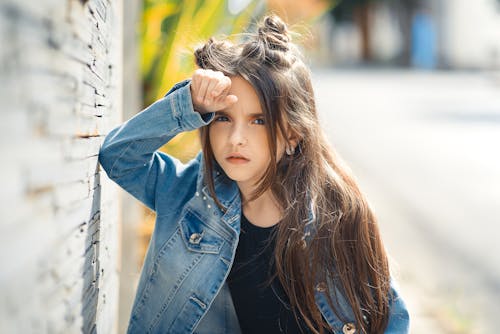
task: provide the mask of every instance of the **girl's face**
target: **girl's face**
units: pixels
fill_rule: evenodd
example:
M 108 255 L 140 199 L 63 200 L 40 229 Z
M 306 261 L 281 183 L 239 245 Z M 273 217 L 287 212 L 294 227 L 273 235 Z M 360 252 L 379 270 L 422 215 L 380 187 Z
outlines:
M 257 94 L 253 88 L 246 80 L 239 76 L 231 77 L 232 83 L 229 94 L 237 95 L 238 99 L 236 103 L 226 109 L 217 112 L 214 119 L 209 126 L 209 136 L 210 144 L 216 160 L 228 177 L 237 182 L 240 188 L 253 189 L 266 170 L 271 160 L 268 139 L 264 117 Z M 276 162 L 280 159 L 284 151 L 284 141 L 279 137 L 277 144 L 277 153 Z

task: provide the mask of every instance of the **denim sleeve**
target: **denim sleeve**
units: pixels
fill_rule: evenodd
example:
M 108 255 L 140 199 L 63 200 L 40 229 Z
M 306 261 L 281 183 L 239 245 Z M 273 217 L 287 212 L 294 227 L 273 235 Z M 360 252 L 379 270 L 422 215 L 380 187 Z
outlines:
M 398 291 L 397 285 L 393 278 L 391 281 L 390 312 L 389 321 L 384 334 L 402 334 L 409 333 L 410 319 L 409 315 L 408 310 L 404 301 Z
M 151 209 L 156 211 L 157 200 L 159 192 L 170 192 L 175 191 L 177 195 L 181 195 L 182 189 L 186 189 L 186 182 L 195 182 L 199 163 L 199 159 L 194 159 L 186 165 L 174 158 L 157 150 L 179 133 L 195 129 L 209 124 L 213 118 L 213 114 L 202 115 L 194 111 L 190 91 L 190 81 L 186 80 L 175 85 L 167 94 L 121 125 L 113 129 L 105 138 L 99 153 L 99 162 L 110 178 L 125 190 L 142 202 Z M 179 198 L 179 196 L 172 196 L 172 200 Z

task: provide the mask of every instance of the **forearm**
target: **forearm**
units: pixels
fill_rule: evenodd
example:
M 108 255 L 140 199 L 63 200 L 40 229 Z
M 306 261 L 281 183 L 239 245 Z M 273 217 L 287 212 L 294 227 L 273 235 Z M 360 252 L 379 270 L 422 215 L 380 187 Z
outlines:
M 171 189 L 176 189 L 181 184 L 192 181 L 190 173 L 197 170 L 198 161 L 192 161 L 189 165 L 184 165 L 176 159 L 157 150 L 180 132 L 192 130 L 208 124 L 213 119 L 213 114 L 207 114 L 203 117 L 193 109 L 189 85 L 189 81 L 184 81 L 173 87 L 165 97 L 155 102 L 126 122 L 111 131 L 106 137 L 99 153 L 99 161 L 109 177 L 124 189 L 153 210 L 156 210 L 156 202 L 158 190 L 167 191 Z
M 141 166 L 150 161 L 153 153 L 179 133 L 195 129 L 208 124 L 213 115 L 204 116 L 209 122 L 205 122 L 199 113 L 194 111 L 189 86 L 189 81 L 184 81 L 175 86 L 162 98 L 152 104 L 129 120 L 112 130 L 106 137 L 101 148 L 99 158 L 101 164 L 110 177 L 122 174 L 123 168 L 130 169 Z

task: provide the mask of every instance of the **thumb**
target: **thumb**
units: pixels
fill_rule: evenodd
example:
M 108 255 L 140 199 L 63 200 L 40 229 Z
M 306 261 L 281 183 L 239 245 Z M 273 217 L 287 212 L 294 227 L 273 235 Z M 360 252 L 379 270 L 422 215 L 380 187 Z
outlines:
M 235 95 L 227 95 L 225 98 L 224 102 L 229 106 L 232 105 L 238 101 L 238 97 Z

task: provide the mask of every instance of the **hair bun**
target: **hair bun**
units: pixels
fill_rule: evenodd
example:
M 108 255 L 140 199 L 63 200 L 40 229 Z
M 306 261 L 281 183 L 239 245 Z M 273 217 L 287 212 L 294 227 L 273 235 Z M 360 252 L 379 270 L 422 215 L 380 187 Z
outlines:
M 264 18 L 264 19 L 261 25 L 258 29 L 258 35 L 261 40 L 266 44 L 268 48 L 274 50 L 278 50 L 286 52 L 290 49 L 289 42 L 291 41 L 286 24 L 277 16 L 273 15 Z
M 220 41 L 210 38 L 205 44 L 195 49 L 194 54 L 197 66 L 204 69 L 210 69 L 216 71 L 220 71 L 226 74 L 233 74 L 233 70 L 232 63 L 234 58 L 235 50 L 234 46 L 228 41 L 224 40 Z

